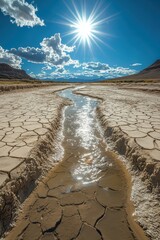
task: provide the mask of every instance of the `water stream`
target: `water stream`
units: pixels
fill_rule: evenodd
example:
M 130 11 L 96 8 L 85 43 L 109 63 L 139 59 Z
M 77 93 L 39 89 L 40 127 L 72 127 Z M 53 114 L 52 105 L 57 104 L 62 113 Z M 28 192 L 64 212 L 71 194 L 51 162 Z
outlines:
M 73 101 L 73 105 L 67 108 L 65 112 L 65 121 L 64 126 L 66 138 L 66 142 L 72 146 L 72 148 L 77 148 L 77 152 L 76 152 L 79 156 L 79 158 L 72 170 L 72 175 L 76 180 L 81 182 L 85 184 L 91 183 L 99 180 L 104 173 L 105 170 L 113 165 L 113 161 L 108 158 L 105 153 L 106 145 L 103 140 L 97 120 L 96 121 L 95 111 L 98 101 L 88 97 L 84 97 L 72 93 L 72 90 L 66 90 L 59 94 L 63 97 L 71 99 Z

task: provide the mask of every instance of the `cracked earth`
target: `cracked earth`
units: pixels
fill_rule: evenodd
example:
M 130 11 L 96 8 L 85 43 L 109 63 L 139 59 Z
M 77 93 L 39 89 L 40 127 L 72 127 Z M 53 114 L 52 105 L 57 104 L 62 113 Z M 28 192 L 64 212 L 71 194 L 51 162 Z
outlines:
M 117 232 L 121 239 L 136 239 L 126 219 L 127 218 L 124 204 L 125 200 L 122 187 L 123 180 L 119 171 L 111 168 L 103 177 L 100 181 L 89 186 L 84 186 L 76 182 L 71 175 L 71 169 L 75 160 L 75 156 L 63 160 L 65 161 L 49 176 L 48 181 L 40 184 L 39 189 L 35 190 L 34 197 L 30 201 L 26 210 L 27 214 L 20 220 L 17 226 L 10 235 L 5 239 L 25 239 L 23 240 L 32 239 L 59 239 L 63 240 L 72 239 L 82 240 L 90 238 L 91 239 L 117 239 Z M 114 178 L 114 182 L 110 182 L 111 178 Z M 77 155 L 77 151 L 72 153 Z
M 121 165 L 117 155 L 113 154 L 107 146 L 96 118 L 96 113 L 94 110 L 97 105 L 97 101 L 93 99 L 72 94 L 71 90 L 66 90 L 60 94 L 60 97 L 54 96 L 42 95 L 47 99 L 43 103 L 51 101 L 51 112 L 54 106 L 53 102 L 55 99 L 56 104 L 63 100 L 61 97 L 70 98 L 74 104 L 65 110 L 64 134 L 63 149 L 64 147 L 64 156 L 62 161 L 48 173 L 48 175 L 44 178 L 26 201 L 14 227 L 5 238 L 7 240 L 15 239 L 20 240 L 43 240 L 75 240 L 104 240 L 108 239 L 115 240 L 119 239 L 128 240 L 146 240 L 150 239 L 158 240 L 159 236 L 159 202 L 156 194 L 159 188 L 159 163 L 160 157 L 159 136 L 160 116 L 159 95 L 115 86 L 93 86 L 78 90 L 79 93 L 102 99 L 104 100 L 98 105 L 97 112 L 100 121 L 104 130 L 104 136 L 110 140 L 115 144 L 115 149 L 126 158 L 125 165 L 129 163 L 132 167 L 131 171 L 135 178 L 131 190 L 131 182 L 128 178 L 124 168 Z M 18 158 L 22 155 L 10 155 L 25 147 L 33 147 L 32 141 L 27 143 L 20 137 L 27 131 L 36 133 L 36 135 L 28 137 L 29 139 L 40 134 L 40 129 L 45 128 L 53 121 L 53 112 L 51 117 L 47 105 L 43 108 L 41 96 L 35 92 L 31 97 L 39 96 L 37 103 L 42 110 L 41 114 L 33 103 L 34 114 L 28 117 L 34 119 L 35 116 L 39 116 L 38 120 L 31 121 L 31 124 L 22 124 L 22 126 L 14 126 L 25 130 L 17 139 L 26 143 L 24 147 L 21 141 L 17 146 L 12 146 L 12 131 L 11 138 L 8 138 L 5 145 L 13 148 L 8 151 L 5 157 Z M 8 171 L 4 170 L 2 175 L 7 174 L 9 178 L 14 167 Z M 49 115 L 46 122 L 40 121 L 41 115 L 45 118 Z M 137 217 L 135 222 L 132 214 L 134 211 Z M 17 110 L 20 114 L 24 111 L 24 103 L 21 111 Z M 7 129 L 12 127 L 9 125 L 1 126 Z M 135 209 L 130 201 L 131 195 Z M 144 230 L 136 223 L 136 221 L 140 223 Z M 133 194 L 133 188 L 136 189 L 136 194 Z M 140 188 L 144 183 L 144 189 Z M 16 106 L 16 102 L 12 105 Z M 7 133 L 3 138 L 7 137 Z M 21 154 L 25 154 L 24 150 Z
M 52 92 L 63 89 L 64 87 L 60 87 L 51 87 L 52 90 L 33 90 L 29 92 L 18 93 L 14 94 L 12 93 L 5 95 L 0 95 L 0 186 L 15 173 L 15 169 L 19 167 L 23 163 L 25 158 L 29 156 L 30 152 L 38 141 L 45 136 L 48 131 L 51 127 L 51 123 L 55 120 L 52 119 L 56 118 L 57 112 L 57 108 L 62 104 L 62 100 L 57 95 L 53 95 Z
M 25 240 L 29 239 L 40 240 L 44 239 L 69 240 L 73 239 L 78 240 L 90 239 L 95 240 L 111 239 L 115 240 L 120 239 L 126 240 L 147 239 L 144 233 L 137 224 L 134 229 L 130 221 L 131 213 L 127 212 L 126 207 L 128 200 L 127 190 L 128 186 L 125 174 L 117 164 L 111 153 L 107 151 L 105 143 L 100 132 L 98 123 L 95 119 L 95 111 L 92 110 L 97 106 L 97 101 L 84 97 L 73 95 L 69 89 L 60 94 L 63 97 L 69 97 L 74 101 L 74 105 L 67 108 L 65 112 L 64 135 L 63 147 L 65 151 L 63 161 L 52 170 L 44 180 L 39 185 L 26 202 L 23 211 L 18 220 L 15 227 L 5 239 L 7 240 L 14 239 L 20 240 L 21 239 Z
M 160 98 L 159 94 L 151 94 L 147 93 L 147 86 L 145 88 L 141 86 L 136 88 L 136 85 L 128 85 L 123 87 L 111 86 L 91 86 L 81 90 L 81 93 L 90 95 L 94 97 L 99 97 L 105 101 L 101 105 L 101 110 L 103 107 L 103 113 L 105 116 L 109 126 L 113 128 L 118 128 L 131 139 L 133 139 L 138 146 L 146 151 L 156 163 L 160 161 L 160 102 Z M 142 89 L 144 88 L 144 92 L 138 91 L 133 91 L 132 89 Z M 158 85 L 155 91 L 160 89 L 160 85 L 156 84 Z M 150 90 L 153 90 L 154 85 Z M 149 92 L 149 86 L 148 89 Z
M 67 102 L 54 93 L 55 91 L 63 89 L 67 87 L 59 85 L 47 88 L 11 93 L 0 95 L 0 236 L 7 229 L 10 223 L 16 215 L 16 211 L 36 185 L 35 181 L 45 172 L 56 164 L 60 156 L 57 155 L 57 148 L 59 148 L 60 140 L 58 137 L 58 133 L 61 123 L 62 115 L 62 111 Z
M 152 84 L 134 84 L 136 83 L 128 84 L 123 84 L 115 85 L 113 84 L 101 86 L 96 84 L 82 89 L 77 93 L 101 99 L 102 100 L 97 109 L 97 116 L 104 130 L 104 135 L 109 146 L 112 151 L 115 151 L 122 156 L 122 160 L 132 176 L 132 185 L 131 198 L 134 204 L 135 210 L 135 214 L 139 222 L 151 239 L 155 239 L 158 240 L 160 235 L 160 206 L 159 202 L 160 196 L 160 145 L 159 147 L 160 135 L 160 87 L 160 83 Z

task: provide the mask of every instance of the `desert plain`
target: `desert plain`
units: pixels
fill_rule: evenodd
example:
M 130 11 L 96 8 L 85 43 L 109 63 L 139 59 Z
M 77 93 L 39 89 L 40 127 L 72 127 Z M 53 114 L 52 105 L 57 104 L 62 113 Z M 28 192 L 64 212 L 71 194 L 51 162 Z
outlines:
M 158 240 L 160 235 L 159 197 L 160 173 L 160 86 L 158 82 L 132 83 L 103 83 L 81 84 L 49 84 L 40 88 L 9 89 L 5 91 L 1 87 L 0 102 L 0 228 L 1 239 L 45 240 L 43 239 L 69 240 L 73 239 L 82 240 L 92 239 L 99 240 L 143 240 L 147 239 Z

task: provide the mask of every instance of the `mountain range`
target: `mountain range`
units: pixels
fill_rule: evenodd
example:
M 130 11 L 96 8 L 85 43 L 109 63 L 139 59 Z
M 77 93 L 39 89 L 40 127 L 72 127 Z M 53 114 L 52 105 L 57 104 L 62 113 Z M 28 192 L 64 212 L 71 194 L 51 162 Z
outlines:
M 120 81 L 144 81 L 151 80 L 156 81 L 160 80 L 160 59 L 157 60 L 152 64 L 138 73 L 136 74 L 131 75 L 117 78 L 111 79 L 109 80 Z
M 30 76 L 23 70 L 14 68 L 9 65 L 4 63 L 0 63 L 0 80 L 3 79 L 7 80 L 6 79 L 22 80 L 24 79 L 24 80 L 28 79 L 26 80 L 30 80 L 32 79 L 31 76 Z
M 139 74 L 147 77 L 152 77 L 157 78 L 155 77 L 159 78 L 160 76 L 160 59 L 156 61 L 151 65 L 140 72 Z

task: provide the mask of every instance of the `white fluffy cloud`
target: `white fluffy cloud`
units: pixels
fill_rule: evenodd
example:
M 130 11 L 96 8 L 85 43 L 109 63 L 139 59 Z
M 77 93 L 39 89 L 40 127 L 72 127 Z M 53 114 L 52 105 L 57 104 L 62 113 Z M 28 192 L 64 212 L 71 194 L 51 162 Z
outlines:
M 127 75 L 135 74 L 137 72 L 134 70 L 129 68 L 119 67 L 114 67 L 116 68 L 110 67 L 107 72 L 111 75 L 113 75 L 113 77 L 119 77 Z
M 93 76 L 93 78 L 99 77 L 110 78 L 119 77 L 127 75 L 130 75 L 135 73 L 137 72 L 133 69 L 121 67 L 113 67 L 109 66 L 109 64 L 98 62 L 86 62 L 88 63 L 83 63 L 75 65 L 75 69 L 76 68 L 82 69 L 80 71 L 76 73 L 76 75 Z
M 13 67 L 17 68 L 21 68 L 21 65 L 22 61 L 20 57 L 13 55 L 15 54 L 10 53 L 6 50 L 4 50 L 0 45 L 0 63 L 5 63 L 11 65 Z
M 63 67 L 59 67 L 61 68 L 58 68 L 54 71 L 57 73 L 61 73 L 65 74 L 69 72 Z
M 55 66 L 59 67 L 67 65 L 78 64 L 78 61 L 74 60 L 73 61 L 68 53 L 73 52 L 75 47 L 74 46 L 70 47 L 64 44 L 62 44 L 60 35 L 61 34 L 57 33 L 55 35 L 50 37 L 51 38 L 44 38 L 40 44 L 41 48 L 28 47 L 26 48 L 21 47 L 17 49 L 14 48 L 10 50 L 10 53 L 12 53 L 18 56 L 26 59 L 31 62 L 38 63 L 43 63 L 49 66 Z
M 24 0 L 0 0 L 0 8 L 4 15 L 9 15 L 11 18 L 11 22 L 16 24 L 21 27 L 26 26 L 32 27 L 36 25 L 44 26 L 44 21 L 39 18 L 36 14 L 37 8 L 36 8 L 31 4 L 28 3 Z
M 108 64 L 97 62 L 89 62 L 87 63 L 79 63 L 72 66 L 67 66 L 65 67 L 69 69 L 65 69 L 64 67 L 56 67 L 54 72 L 48 73 L 50 72 L 45 72 L 45 75 L 43 70 L 42 68 L 41 74 L 36 77 L 38 77 L 50 79 L 60 79 L 58 78 L 65 79 L 89 79 L 87 80 L 94 79 L 108 79 L 120 77 L 128 75 L 134 74 L 137 72 L 133 69 L 121 67 L 112 67 Z
M 130 66 L 134 67 L 143 65 L 140 63 L 134 63 L 130 65 Z
M 12 48 L 10 51 L 10 53 L 14 53 L 13 54 L 25 59 L 26 59 L 31 62 L 38 63 L 42 63 L 46 61 L 46 56 L 45 52 L 41 49 L 32 47 L 27 47 L 25 48 L 21 47 L 17 48 L 19 49 Z
M 76 60 L 72 60 L 72 59 L 69 53 L 74 51 L 74 46 L 70 47 L 64 44 L 62 44 L 60 34 L 57 33 L 53 36 L 49 38 L 44 38 L 40 44 L 40 48 L 29 47 L 23 48 L 21 47 L 17 49 L 5 50 L 0 46 L 0 62 L 8 63 L 10 65 L 17 68 L 18 67 L 20 68 L 22 61 L 22 57 L 32 63 L 44 64 L 40 73 L 36 75 L 37 78 L 46 79 L 44 78 L 51 79 L 56 79 L 61 78 L 68 79 L 72 78 L 87 79 L 104 79 L 121 77 L 127 75 L 135 74 L 136 72 L 134 69 L 116 66 L 111 67 L 108 63 L 94 62 L 88 62 L 80 63 Z
M 104 63 L 96 62 L 89 62 L 87 63 L 83 63 L 82 66 L 83 69 L 89 69 L 97 71 L 106 70 L 110 69 L 109 65 Z

